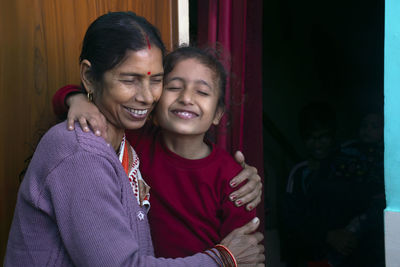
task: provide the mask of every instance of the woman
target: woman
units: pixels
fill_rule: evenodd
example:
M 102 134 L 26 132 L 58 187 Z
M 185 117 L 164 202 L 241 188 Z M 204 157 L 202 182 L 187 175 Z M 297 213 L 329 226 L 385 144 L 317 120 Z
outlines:
M 107 121 L 107 134 L 105 140 L 92 134 L 83 133 L 79 126 L 73 131 L 67 131 L 65 123 L 58 124 L 47 132 L 38 146 L 20 188 L 6 253 L 5 266 L 216 266 L 224 264 L 232 267 L 235 259 L 239 265 L 246 262 L 253 266 L 264 261 L 263 246 L 257 245 L 262 239 L 262 235 L 258 233 L 250 235 L 257 227 L 258 223 L 251 223 L 232 232 L 221 242 L 225 247 L 218 246 L 208 251 L 184 258 L 168 259 L 154 257 L 147 217 L 147 210 L 144 199 L 147 191 L 138 171 L 138 159 L 134 151 L 126 141 L 124 135 L 125 129 L 137 129 L 143 126 L 151 110 L 161 94 L 163 69 L 162 62 L 164 47 L 156 29 L 143 18 L 128 12 L 117 12 L 104 15 L 91 24 L 85 36 L 80 59 L 80 71 L 82 84 L 91 100 L 105 116 Z M 134 180 L 128 181 L 127 174 Z M 136 191 L 145 193 L 135 195 Z

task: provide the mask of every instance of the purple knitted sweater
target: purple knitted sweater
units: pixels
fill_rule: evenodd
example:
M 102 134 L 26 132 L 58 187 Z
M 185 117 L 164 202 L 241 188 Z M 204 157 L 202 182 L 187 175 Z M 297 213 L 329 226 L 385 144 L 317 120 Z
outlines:
M 167 259 L 154 257 L 146 211 L 139 206 L 133 195 L 129 181 L 115 152 L 101 137 L 97 137 L 93 134 L 83 133 L 80 127 L 76 125 L 75 131 L 68 131 L 65 122 L 51 128 L 42 139 L 38 146 L 19 190 L 17 203 L 10 232 L 4 266 L 115 266 L 217 266 L 209 256 L 199 253 L 187 258 Z

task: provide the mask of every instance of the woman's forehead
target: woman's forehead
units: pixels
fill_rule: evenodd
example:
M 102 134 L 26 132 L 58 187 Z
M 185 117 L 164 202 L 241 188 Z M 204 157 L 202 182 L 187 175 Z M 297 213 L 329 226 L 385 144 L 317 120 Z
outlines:
M 128 50 L 123 60 L 115 68 L 116 70 L 121 71 L 128 72 L 132 71 L 140 73 L 147 74 L 148 72 L 155 73 L 163 72 L 162 59 L 162 53 L 160 49 L 154 46 L 150 49 L 146 48 L 136 51 Z

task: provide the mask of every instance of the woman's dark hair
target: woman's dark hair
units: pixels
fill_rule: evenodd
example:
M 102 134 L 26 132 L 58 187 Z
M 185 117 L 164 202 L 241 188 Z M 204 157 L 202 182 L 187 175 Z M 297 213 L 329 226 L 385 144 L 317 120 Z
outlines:
M 164 59 L 164 77 L 166 77 L 174 68 L 178 63 L 184 60 L 189 59 L 195 59 L 205 66 L 212 70 L 215 76 L 214 78 L 217 80 L 217 86 L 219 87 L 220 93 L 218 101 L 218 107 L 225 108 L 225 93 L 227 81 L 227 75 L 225 69 L 221 63 L 209 50 L 204 50 L 199 48 L 187 46 L 185 47 L 180 47 L 167 55 Z
M 166 50 L 161 38 L 158 29 L 151 24 L 143 17 L 139 16 L 132 12 L 110 12 L 99 17 L 90 25 L 86 32 L 83 42 L 80 58 L 80 62 L 85 59 L 91 63 L 91 76 L 96 81 L 100 81 L 102 76 L 106 71 L 111 69 L 121 62 L 124 58 L 128 50 L 137 51 L 148 47 L 155 46 L 161 50 L 163 58 Z

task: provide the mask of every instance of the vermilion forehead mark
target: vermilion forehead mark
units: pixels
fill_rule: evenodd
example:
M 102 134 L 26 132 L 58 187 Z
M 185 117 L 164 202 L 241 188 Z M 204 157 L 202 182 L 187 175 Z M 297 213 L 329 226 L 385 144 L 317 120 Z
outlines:
M 147 71 L 147 75 L 150 75 L 151 74 L 150 70 L 148 73 Z
M 145 35 L 146 41 L 147 41 L 148 49 L 151 50 L 151 45 L 149 41 L 149 39 L 147 35 Z

